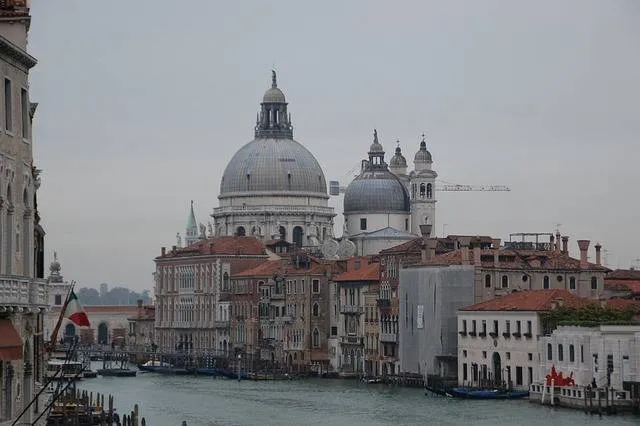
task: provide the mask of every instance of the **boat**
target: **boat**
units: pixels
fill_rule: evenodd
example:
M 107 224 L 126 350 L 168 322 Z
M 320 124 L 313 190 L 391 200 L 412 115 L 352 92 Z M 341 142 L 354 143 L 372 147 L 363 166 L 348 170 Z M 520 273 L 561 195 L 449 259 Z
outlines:
M 529 396 L 529 390 L 525 391 L 501 389 L 483 389 L 460 387 L 454 387 L 447 390 L 453 397 L 468 399 L 521 399 Z
M 436 388 L 429 386 L 425 384 L 425 394 L 430 395 L 428 394 L 433 394 L 438 396 L 442 396 L 449 397 L 449 398 L 453 397 L 449 390 L 442 388 Z
M 137 373 L 136 370 L 117 368 L 110 368 L 106 369 L 98 369 L 96 373 L 104 377 L 135 377 Z
M 379 384 L 383 383 L 381 378 L 375 377 L 365 377 L 361 380 L 365 383 L 368 384 Z
M 172 365 L 168 363 L 155 360 L 150 360 L 142 364 L 137 364 L 138 369 L 145 372 L 159 372 L 160 370 L 164 370 L 172 368 Z
M 47 361 L 45 373 L 45 378 L 53 380 L 71 380 L 82 379 L 84 375 L 83 369 L 84 367 L 82 362 L 55 358 Z

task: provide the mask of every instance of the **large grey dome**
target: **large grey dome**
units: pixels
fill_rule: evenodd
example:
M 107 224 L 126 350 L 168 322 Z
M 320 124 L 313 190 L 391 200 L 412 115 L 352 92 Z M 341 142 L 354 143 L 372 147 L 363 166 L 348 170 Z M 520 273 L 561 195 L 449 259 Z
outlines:
M 229 162 L 223 174 L 220 189 L 220 197 L 234 193 L 261 192 L 275 193 L 273 192 L 298 192 L 328 198 L 325 177 L 319 164 L 313 155 L 302 145 L 293 139 L 257 138 L 239 149 Z
M 350 213 L 361 212 L 370 213 L 374 213 L 378 212 L 387 213 L 397 212 L 406 213 L 410 212 L 410 202 L 408 194 L 403 184 L 390 172 L 386 168 L 366 170 L 352 181 L 348 186 L 345 192 L 344 201 L 344 213 Z

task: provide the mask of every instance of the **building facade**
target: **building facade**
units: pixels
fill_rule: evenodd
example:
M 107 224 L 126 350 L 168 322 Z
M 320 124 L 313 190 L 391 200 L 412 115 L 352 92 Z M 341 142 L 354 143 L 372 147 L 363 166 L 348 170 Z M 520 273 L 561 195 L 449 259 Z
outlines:
M 241 147 L 231 159 L 225 170 L 220 184 L 219 205 L 212 214 L 216 236 L 254 236 L 262 240 L 282 239 L 299 246 L 317 246 L 333 235 L 333 208 L 328 206 L 328 195 L 325 177 L 321 167 L 311 152 L 301 144 L 293 139 L 293 127 L 284 94 L 277 85 L 276 75 L 273 71 L 272 87 L 265 92 L 255 125 L 254 140 Z
M 13 420 L 31 400 L 38 390 L 37 383 L 42 383 L 44 342 L 43 336 L 44 316 L 49 303 L 49 288 L 44 278 L 44 232 L 40 224 L 36 193 L 40 184 L 39 171 L 35 166 L 33 158 L 32 121 L 37 106 L 29 98 L 29 72 L 36 64 L 36 59 L 27 52 L 27 36 L 31 19 L 26 1 L 8 0 L 0 3 L 0 70 L 2 81 L 0 109 L 0 206 L 0 384 L 0 423 Z M 34 410 L 29 410 L 19 421 L 29 423 L 34 417 Z M 37 410 L 42 410 L 43 406 L 39 404 Z
M 515 389 L 526 390 L 533 383 L 539 382 L 541 378 L 539 369 L 540 357 L 538 349 L 539 342 L 544 334 L 541 314 L 561 306 L 574 307 L 584 304 L 586 300 L 564 289 L 521 291 L 462 308 L 458 312 L 458 381 L 460 385 L 477 387 L 486 386 L 504 386 Z
M 229 305 L 228 296 L 231 286 L 230 282 L 232 275 L 262 263 L 267 257 L 264 245 L 254 237 L 235 237 L 224 236 L 212 238 L 202 238 L 197 242 L 184 248 L 172 247 L 170 251 L 163 247 L 160 256 L 156 257 L 155 285 L 156 307 L 155 315 L 156 343 L 162 350 L 193 351 L 217 351 L 226 352 L 229 344 L 229 322 L 224 320 Z
M 602 325 L 595 327 L 560 326 L 550 335 L 541 338 L 539 344 L 540 361 L 538 374 L 541 380 L 549 373 L 554 366 L 557 372 L 562 372 L 565 377 L 572 376 L 577 386 L 590 386 L 595 382 L 596 386 L 627 390 L 627 384 L 640 383 L 640 325 Z
M 333 278 L 337 301 L 333 308 L 337 310 L 337 319 L 336 352 L 332 355 L 338 358 L 330 363 L 337 367 L 337 372 L 344 376 L 359 375 L 376 375 L 378 368 L 378 326 L 370 323 L 377 315 L 369 310 L 375 307 L 375 294 L 371 297 L 372 293 L 376 293 L 379 285 L 379 263 L 366 256 L 347 259 L 347 271 Z M 365 363 L 368 349 L 369 364 Z M 369 295 L 369 302 L 367 305 L 367 295 Z

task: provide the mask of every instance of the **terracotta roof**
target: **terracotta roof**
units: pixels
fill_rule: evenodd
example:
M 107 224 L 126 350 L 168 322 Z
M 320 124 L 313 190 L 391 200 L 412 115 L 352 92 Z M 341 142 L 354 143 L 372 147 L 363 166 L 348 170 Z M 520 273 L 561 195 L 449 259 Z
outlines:
M 372 263 L 366 264 L 365 262 L 359 269 L 355 269 L 355 268 L 341 274 L 340 274 L 333 278 L 333 281 L 343 282 L 348 281 L 379 281 L 379 263 Z
M 630 309 L 634 310 L 636 312 L 640 312 L 640 300 L 615 298 L 613 298 L 606 301 L 606 306 L 614 308 L 623 310 Z
M 623 269 L 618 269 L 612 271 L 608 273 L 606 279 L 634 280 L 640 280 L 640 270 L 632 269 L 625 270 Z
M 27 4 L 27 0 L 6 0 L 0 2 L 0 17 L 29 17 L 29 9 Z
M 380 251 L 380 255 L 383 255 L 399 253 L 418 253 L 421 251 L 423 243 L 423 238 L 419 237 L 393 247 Z
M 546 289 L 540 290 L 520 291 L 462 308 L 461 311 L 548 311 L 553 309 L 553 302 L 561 302 L 564 307 L 574 307 L 590 303 L 594 303 L 589 299 L 580 297 L 564 289 Z
M 167 250 L 164 256 L 160 256 L 155 259 L 177 257 L 183 257 L 203 255 L 265 255 L 265 247 L 261 241 L 254 237 L 248 236 L 239 237 L 237 236 L 221 236 L 201 240 L 184 248 L 178 248 L 174 254 L 171 250 Z
M 327 269 L 331 269 L 335 262 L 325 261 L 320 261 L 310 257 L 311 262 L 308 267 L 297 267 L 291 263 L 290 257 L 283 260 L 271 260 L 265 261 L 256 266 L 235 274 L 232 274 L 232 278 L 253 277 L 272 277 L 275 273 L 280 272 L 286 277 L 287 276 L 317 275 L 326 273 Z
M 605 288 L 609 290 L 620 291 L 629 291 L 635 293 L 640 293 L 640 279 L 636 280 L 618 279 L 610 279 L 608 275 L 605 279 L 604 284 Z
M 501 248 L 498 253 L 499 259 L 496 268 L 503 269 L 528 270 L 557 270 L 561 271 L 574 270 L 576 271 L 581 270 L 579 259 L 572 258 L 567 255 L 553 251 L 525 250 L 506 249 Z M 437 266 L 462 265 L 462 250 L 456 250 L 451 252 L 438 255 L 431 259 L 414 266 Z M 469 264 L 477 266 L 474 261 L 476 250 L 480 250 L 481 261 L 480 266 L 487 269 L 496 267 L 494 260 L 494 249 L 469 249 Z M 609 269 L 592 263 L 588 263 L 588 270 L 607 272 Z

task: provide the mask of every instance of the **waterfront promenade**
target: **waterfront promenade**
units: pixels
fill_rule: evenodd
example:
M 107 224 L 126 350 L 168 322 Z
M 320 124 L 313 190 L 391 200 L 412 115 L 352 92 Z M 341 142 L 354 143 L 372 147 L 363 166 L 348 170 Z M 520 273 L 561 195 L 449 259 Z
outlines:
M 152 373 L 142 373 L 134 378 L 121 378 L 101 377 L 82 381 L 78 387 L 95 392 L 116 394 L 116 405 L 127 408 L 134 403 L 139 403 L 150 426 L 180 426 L 183 420 L 190 426 L 227 425 L 405 425 L 461 425 L 465 424 L 503 426 L 516 424 L 520 426 L 547 424 L 554 425 L 614 425 L 618 426 L 637 425 L 640 418 L 622 415 L 607 417 L 585 415 L 582 411 L 544 407 L 524 401 L 480 401 L 456 400 L 424 395 L 423 390 L 380 385 L 368 385 L 352 380 L 315 379 L 257 382 L 187 376 L 163 376 Z

